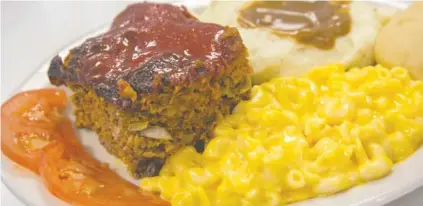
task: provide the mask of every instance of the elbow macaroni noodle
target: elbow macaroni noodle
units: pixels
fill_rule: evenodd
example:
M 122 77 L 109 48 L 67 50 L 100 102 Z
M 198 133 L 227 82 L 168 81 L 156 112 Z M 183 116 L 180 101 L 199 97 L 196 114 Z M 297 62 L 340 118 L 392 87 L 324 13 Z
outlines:
M 423 137 L 423 82 L 412 80 L 405 69 L 397 67 L 390 70 L 379 66 L 352 69 L 346 73 L 342 65 L 334 64 L 315 69 L 303 77 L 288 77 L 276 78 L 252 89 L 251 99 L 238 104 L 231 115 L 220 121 L 215 129 L 215 138 L 210 141 L 203 154 L 197 153 L 193 147 L 186 147 L 178 152 L 168 160 L 157 177 L 144 178 L 141 182 L 142 188 L 159 193 L 173 205 L 196 206 L 240 205 L 245 206 L 253 205 L 276 206 L 317 196 L 332 194 L 362 183 L 383 177 L 391 171 L 393 163 L 403 160 L 421 146 Z

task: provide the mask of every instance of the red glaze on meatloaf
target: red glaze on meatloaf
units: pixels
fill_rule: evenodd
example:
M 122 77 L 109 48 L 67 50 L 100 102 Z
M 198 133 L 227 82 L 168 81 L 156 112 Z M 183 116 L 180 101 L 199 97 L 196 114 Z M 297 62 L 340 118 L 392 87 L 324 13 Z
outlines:
M 207 75 L 218 77 L 222 75 L 226 66 L 245 51 L 237 29 L 225 27 L 215 24 L 199 22 L 196 18 L 189 14 L 184 7 L 178 7 L 167 4 L 142 3 L 132 5 L 118 15 L 109 31 L 99 36 L 88 39 L 80 46 L 72 50 L 63 65 L 60 58 L 55 58 L 49 71 L 49 76 L 52 83 L 58 85 L 64 82 L 75 82 L 96 89 L 98 95 L 102 96 L 114 104 L 126 109 L 138 107 L 121 98 L 118 93 L 117 81 L 121 79 L 129 83 L 140 97 L 143 93 L 156 93 L 160 91 L 160 87 L 170 85 L 174 86 L 186 84 Z

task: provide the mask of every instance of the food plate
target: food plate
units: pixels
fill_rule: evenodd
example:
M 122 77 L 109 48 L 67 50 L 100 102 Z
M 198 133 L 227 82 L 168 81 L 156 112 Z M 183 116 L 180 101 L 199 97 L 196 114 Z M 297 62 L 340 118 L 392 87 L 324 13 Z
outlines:
M 420 163 L 423 159 L 423 151 L 421 148 L 410 157 L 404 161 L 394 166 L 392 174 L 382 179 L 358 186 L 341 193 L 327 197 L 322 197 L 304 201 L 294 204 L 295 205 L 381 205 L 400 197 L 423 185 L 423 167 Z M 68 204 L 52 196 L 42 184 L 40 178 L 16 165 L 2 154 L 2 180 L 7 187 L 26 205 L 55 205 L 59 206 Z M 98 159 L 109 164 L 116 172 L 126 179 L 136 184 L 139 183 L 127 174 L 125 167 L 121 162 L 112 156 L 101 146 L 95 133 L 82 129 L 78 130 L 79 136 L 85 136 L 81 140 L 91 154 Z M 38 68 L 16 92 L 26 90 L 50 87 L 50 85 L 46 74 L 49 62 L 45 62 L 40 68 Z M 81 43 L 88 37 L 94 36 L 103 32 L 106 27 L 102 27 L 92 32 L 79 39 L 60 51 L 59 55 L 64 57 L 69 49 Z M 200 12 L 207 5 L 207 1 L 200 1 L 200 3 L 192 1 L 183 2 L 192 12 Z M 406 4 L 383 1 L 373 1 L 380 6 L 404 8 Z M 69 108 L 70 115 L 72 108 Z

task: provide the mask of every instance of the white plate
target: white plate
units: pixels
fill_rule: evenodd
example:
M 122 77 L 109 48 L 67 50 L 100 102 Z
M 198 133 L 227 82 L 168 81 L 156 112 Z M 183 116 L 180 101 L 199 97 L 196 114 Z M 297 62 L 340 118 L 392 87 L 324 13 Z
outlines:
M 379 180 L 362 185 L 332 196 L 316 198 L 304 201 L 294 204 L 303 206 L 310 205 L 316 206 L 339 205 L 349 205 L 372 206 L 385 204 L 410 192 L 423 185 L 423 153 L 423 149 L 421 149 L 406 160 L 394 166 L 392 173 L 388 176 Z M 39 177 L 15 164 L 2 154 L 2 181 L 14 195 L 26 205 L 30 206 L 44 206 L 49 205 L 62 206 L 69 205 L 64 202 L 56 198 L 49 193 L 42 183 Z M 139 183 L 127 174 L 125 167 L 121 162 L 106 152 L 99 142 L 96 134 L 86 130 L 77 130 L 82 142 L 95 157 L 103 162 L 109 163 L 114 170 L 123 177 L 136 184 Z M 37 69 L 17 91 L 21 91 L 47 87 L 51 87 L 46 74 L 49 62 L 45 62 L 41 67 Z M 94 36 L 103 32 L 106 27 L 93 32 L 74 42 L 60 52 L 60 56 L 65 56 L 69 49 L 82 43 L 88 37 Z M 195 1 L 191 0 L 184 3 L 192 11 L 201 11 L 207 5 L 207 1 Z M 406 4 L 380 0 L 376 2 L 382 6 L 390 6 L 402 8 L 406 7 Z

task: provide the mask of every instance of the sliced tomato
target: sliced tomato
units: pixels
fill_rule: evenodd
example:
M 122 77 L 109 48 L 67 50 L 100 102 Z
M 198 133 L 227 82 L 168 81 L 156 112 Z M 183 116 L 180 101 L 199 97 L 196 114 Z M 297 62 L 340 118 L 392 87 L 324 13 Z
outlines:
M 67 105 L 67 98 L 63 91 L 55 89 L 43 89 L 24 92 L 18 94 L 14 96 L 2 105 L 1 112 L 1 146 L 3 153 L 18 164 L 31 170 L 37 174 L 41 155 L 46 146 L 55 141 L 62 139 L 61 135 L 57 133 L 55 127 L 59 124 L 63 122 L 63 116 L 59 114 Z
M 60 123 L 56 125 L 56 131 L 61 138 L 57 138 L 60 139 L 56 142 L 62 143 L 66 148 L 66 151 L 72 154 L 77 155 L 83 155 L 88 157 L 85 159 L 91 158 L 92 161 L 97 161 L 86 151 L 84 147 L 78 139 L 74 129 L 72 125 L 72 122 L 67 118 L 63 118 L 60 122 Z
M 70 120 L 61 113 L 68 103 L 64 91 L 53 89 L 43 89 L 19 93 L 9 100 L 1 107 L 1 147 L 4 154 L 17 163 L 39 174 L 50 192 L 61 199 L 74 205 L 95 206 L 105 205 L 114 206 L 153 206 L 170 205 L 169 203 L 147 192 L 142 192 L 135 186 L 121 178 L 106 166 L 95 159 L 87 152 L 77 138 Z
M 45 184 L 51 193 L 60 198 L 74 205 L 95 206 L 101 206 L 105 205 L 112 206 L 159 206 L 170 205 L 169 203 L 157 197 L 150 193 L 140 191 L 138 187 L 124 180 L 106 166 L 86 155 L 81 153 L 77 154 L 71 152 L 67 152 L 67 147 L 60 143 L 48 148 L 44 155 L 40 167 L 40 174 Z

